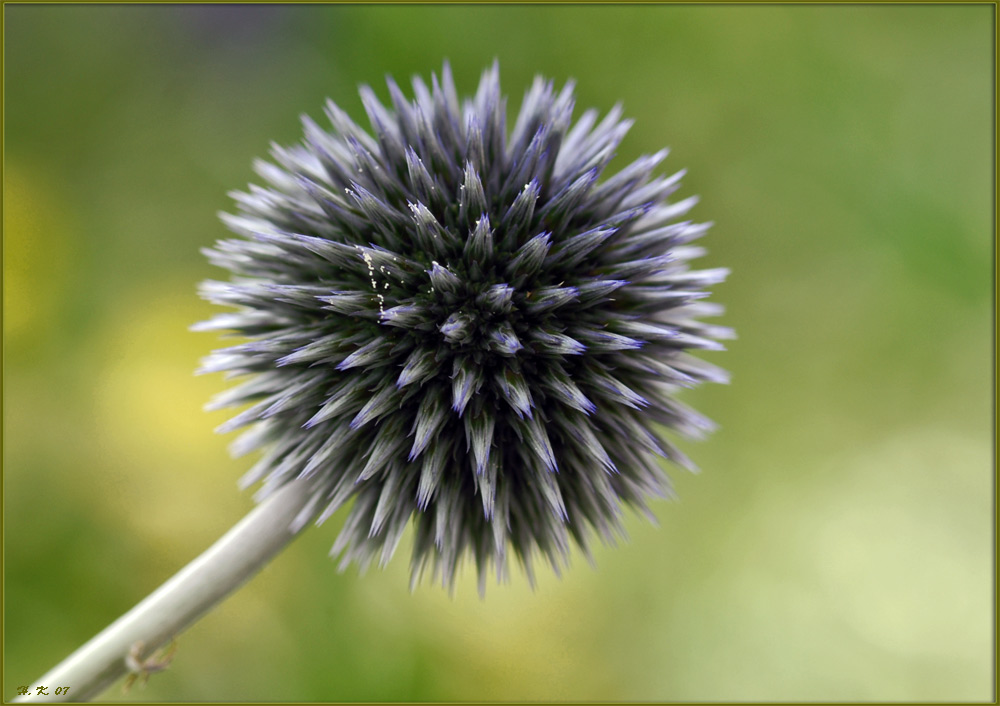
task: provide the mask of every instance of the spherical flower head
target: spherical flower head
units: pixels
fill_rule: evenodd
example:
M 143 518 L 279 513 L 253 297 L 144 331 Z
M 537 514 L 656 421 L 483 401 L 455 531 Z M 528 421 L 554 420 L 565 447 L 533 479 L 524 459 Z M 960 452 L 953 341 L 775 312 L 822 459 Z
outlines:
M 272 148 L 273 163 L 257 161 L 255 170 L 269 185 L 233 194 L 239 215 L 221 214 L 236 237 L 205 251 L 212 262 L 232 272 L 231 282 L 204 282 L 202 296 L 235 309 L 197 327 L 229 330 L 250 340 L 209 355 L 202 369 L 252 377 L 216 398 L 212 406 L 252 405 L 219 429 L 251 428 L 233 444 L 235 453 L 266 450 L 242 482 L 264 481 L 262 495 L 298 477 L 312 484 L 312 501 L 299 520 L 323 519 L 354 500 L 332 552 L 361 565 L 389 561 L 410 519 L 414 517 L 413 582 L 427 570 L 449 587 L 464 556 L 472 554 L 482 583 L 489 568 L 505 578 L 511 553 L 532 576 L 531 559 L 539 553 L 559 572 L 574 542 L 585 550 L 593 534 L 610 541 L 621 532 L 623 506 L 648 510 L 645 499 L 670 492 L 660 457 L 688 467 L 691 462 L 660 433 L 665 429 L 696 438 L 713 425 L 674 398 L 678 390 L 703 381 L 725 382 L 725 372 L 688 354 L 695 349 L 715 350 L 730 331 L 698 320 L 722 309 L 703 301 L 726 270 L 691 270 L 688 263 L 703 251 L 689 244 L 709 227 L 681 219 L 696 199 L 670 201 L 682 175 L 652 176 L 667 151 L 640 158 L 613 176 L 602 175 L 630 126 L 617 106 L 601 120 L 593 109 L 573 121 L 573 88 L 535 79 L 509 132 L 497 65 L 484 72 L 475 97 L 459 101 L 448 64 L 430 86 L 415 77 L 411 101 L 390 78 L 388 107 L 368 87 L 360 88 L 372 133 L 358 126 L 331 101 L 325 107 L 332 131 L 303 117 L 305 138 L 299 146 Z

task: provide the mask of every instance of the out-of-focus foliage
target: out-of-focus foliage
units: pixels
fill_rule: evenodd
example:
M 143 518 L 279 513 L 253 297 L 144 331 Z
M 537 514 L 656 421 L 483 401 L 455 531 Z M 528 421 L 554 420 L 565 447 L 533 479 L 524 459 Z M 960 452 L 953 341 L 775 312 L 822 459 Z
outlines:
M 409 595 L 405 560 L 363 577 L 338 574 L 326 555 L 338 522 L 309 532 L 242 591 L 181 638 L 173 667 L 130 696 L 153 700 L 726 700 L 988 700 L 993 689 L 992 228 L 992 10 L 987 6 L 573 6 L 20 6 L 5 11 L 4 332 L 5 699 L 123 612 L 233 524 L 253 503 L 234 486 L 248 462 L 230 460 L 213 428 L 228 415 L 200 411 L 224 380 L 191 375 L 200 357 L 223 342 L 186 329 L 215 311 L 194 294 L 197 281 L 218 275 L 198 251 L 225 233 L 214 212 L 230 207 L 226 192 L 252 181 L 251 158 L 299 137 L 298 114 L 320 115 L 328 96 L 362 119 L 356 84 L 436 70 L 447 57 L 464 93 L 496 56 L 505 92 L 518 97 L 535 73 L 578 80 L 578 106 L 608 109 L 620 99 L 636 123 L 615 165 L 670 144 L 667 168 L 689 168 L 683 193 L 703 197 L 693 217 L 715 221 L 704 266 L 730 266 L 734 275 L 716 291 L 740 337 L 727 353 L 705 355 L 733 371 L 733 385 L 699 389 L 686 398 L 723 426 L 706 444 L 684 444 L 704 473 L 672 472 L 681 501 L 656 505 L 659 529 L 632 517 L 628 546 L 597 551 L 595 571 L 579 556 L 562 580 L 544 574 L 534 594 L 521 574 L 480 602 L 471 570 L 459 582 L 455 599 L 428 585 Z

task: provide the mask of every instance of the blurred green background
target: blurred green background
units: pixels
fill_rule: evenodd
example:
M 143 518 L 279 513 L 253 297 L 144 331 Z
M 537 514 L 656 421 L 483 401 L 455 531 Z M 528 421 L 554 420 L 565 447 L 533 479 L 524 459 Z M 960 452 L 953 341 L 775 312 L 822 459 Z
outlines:
M 734 274 L 715 294 L 741 338 L 709 359 L 733 371 L 733 384 L 696 390 L 685 398 L 722 425 L 707 443 L 683 445 L 704 470 L 696 476 L 673 470 L 680 502 L 655 504 L 660 528 L 631 516 L 629 544 L 597 551 L 595 570 L 579 554 L 562 580 L 544 572 L 534 593 L 521 573 L 480 600 L 471 573 L 460 581 L 453 599 L 435 585 L 408 592 L 408 547 L 384 571 L 338 573 L 326 554 L 343 516 L 305 534 L 256 579 L 181 638 L 174 666 L 125 698 L 117 686 L 105 695 L 111 700 L 990 700 L 994 696 L 993 225 L 993 8 L 988 6 L 5 6 L 4 323 L 5 699 L 35 679 L 209 545 L 253 505 L 234 483 L 249 463 L 228 459 L 226 438 L 211 434 L 228 413 L 203 413 L 202 404 L 227 384 L 218 376 L 193 377 L 198 359 L 221 343 L 186 328 L 217 310 L 196 298 L 196 282 L 221 275 L 198 252 L 226 233 L 215 213 L 231 207 L 226 192 L 252 181 L 251 158 L 300 138 L 299 113 L 321 118 L 327 96 L 364 121 L 356 84 L 371 83 L 384 98 L 383 74 L 426 76 L 449 57 L 461 92 L 469 93 L 495 56 L 514 110 L 534 74 L 578 81 L 578 106 L 607 110 L 619 99 L 636 122 L 613 167 L 669 144 L 668 170 L 690 169 L 681 194 L 702 196 L 693 217 L 713 221 L 704 266 L 730 266 Z

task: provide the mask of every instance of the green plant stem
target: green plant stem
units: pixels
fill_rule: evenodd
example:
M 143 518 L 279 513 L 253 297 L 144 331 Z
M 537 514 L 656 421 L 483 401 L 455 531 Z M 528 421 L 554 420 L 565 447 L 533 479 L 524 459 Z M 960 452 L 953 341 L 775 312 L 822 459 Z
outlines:
M 14 701 L 25 702 L 60 701 L 85 701 L 95 697 L 128 672 L 126 657 L 137 642 L 142 644 L 143 659 L 171 640 L 205 614 L 225 597 L 250 579 L 309 524 L 312 492 L 306 480 L 296 480 L 275 491 L 214 544 L 142 601 L 40 678 L 34 682 L 27 696 L 20 696 Z M 37 695 L 35 686 L 47 686 L 47 695 Z M 67 694 L 55 695 L 56 687 L 70 687 Z

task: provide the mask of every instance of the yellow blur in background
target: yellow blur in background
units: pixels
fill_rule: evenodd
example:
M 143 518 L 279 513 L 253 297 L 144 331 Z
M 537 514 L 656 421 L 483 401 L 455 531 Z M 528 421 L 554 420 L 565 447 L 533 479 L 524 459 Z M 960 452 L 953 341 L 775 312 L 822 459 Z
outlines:
M 692 217 L 712 222 L 703 266 L 733 268 L 714 296 L 741 338 L 709 359 L 733 372 L 733 384 L 693 390 L 685 399 L 722 425 L 706 443 L 683 445 L 703 470 L 698 476 L 672 470 L 679 501 L 653 504 L 660 527 L 630 517 L 628 544 L 596 550 L 594 569 L 578 554 L 562 579 L 543 572 L 534 592 L 521 573 L 479 598 L 471 571 L 461 577 L 454 598 L 431 584 L 409 593 L 406 543 L 385 571 L 339 573 L 326 555 L 343 517 L 308 532 L 251 583 L 180 638 L 173 667 L 125 697 L 116 686 L 107 699 L 344 701 L 469 700 L 988 700 L 994 697 L 993 218 L 993 7 L 986 6 L 54 6 L 5 6 L 4 333 L 5 694 L 8 699 L 170 576 L 253 507 L 235 483 L 251 461 L 229 459 L 226 439 L 211 433 L 228 415 L 200 409 L 225 383 L 220 376 L 192 376 L 199 358 L 225 342 L 186 328 L 215 311 L 195 295 L 199 280 L 220 276 L 198 252 L 226 234 L 215 213 L 232 208 L 225 192 L 253 181 L 251 158 L 299 139 L 299 113 L 320 117 L 327 96 L 364 121 L 356 85 L 369 82 L 384 97 L 383 74 L 427 76 L 449 58 L 461 92 L 470 93 L 495 56 L 512 111 L 535 73 L 577 82 L 578 110 L 622 103 L 636 123 L 612 168 L 669 144 L 668 170 L 689 169 L 681 194 L 702 197 Z

